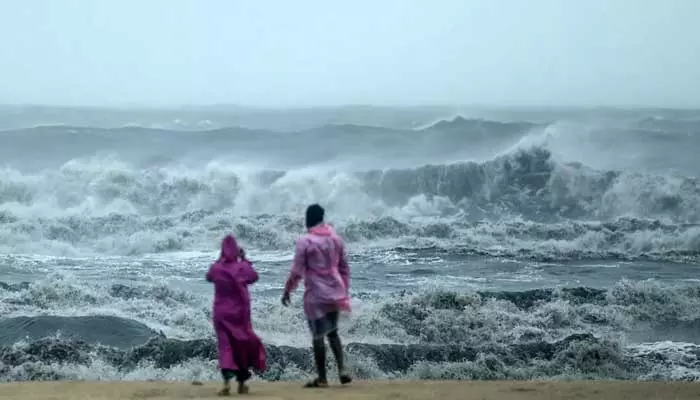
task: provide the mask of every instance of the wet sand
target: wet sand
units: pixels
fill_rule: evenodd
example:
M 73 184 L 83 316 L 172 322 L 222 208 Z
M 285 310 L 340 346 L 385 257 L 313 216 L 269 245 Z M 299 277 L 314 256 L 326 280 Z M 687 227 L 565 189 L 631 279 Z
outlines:
M 563 399 L 620 400 L 626 399 L 645 400 L 667 400 L 700 399 L 700 383 L 680 383 L 605 381 L 568 382 L 452 381 L 378 381 L 354 382 L 348 386 L 333 385 L 325 389 L 301 389 L 301 382 L 269 383 L 250 382 L 250 394 L 240 396 L 232 393 L 231 397 L 248 397 L 256 399 L 271 399 L 367 400 L 377 399 L 406 400 L 441 399 L 510 400 L 538 399 L 555 400 Z M 23 400 L 42 399 L 60 400 L 113 399 L 148 399 L 159 400 L 182 399 L 217 399 L 220 382 L 207 382 L 197 385 L 187 382 L 94 382 L 64 381 L 60 382 L 28 382 L 0 384 L 0 398 Z

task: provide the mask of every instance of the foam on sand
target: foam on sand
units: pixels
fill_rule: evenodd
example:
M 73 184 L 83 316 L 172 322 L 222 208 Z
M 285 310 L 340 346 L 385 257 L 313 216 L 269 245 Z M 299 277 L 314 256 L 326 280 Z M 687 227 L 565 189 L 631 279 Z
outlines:
M 327 389 L 302 389 L 299 383 L 251 383 L 251 397 L 259 399 L 325 399 L 331 396 L 336 400 L 407 399 L 458 399 L 471 398 L 484 400 L 561 399 L 577 399 L 616 400 L 625 398 L 650 400 L 659 399 L 696 399 L 700 393 L 700 385 L 692 383 L 676 383 L 616 381 L 554 382 L 468 381 L 387 381 L 356 383 L 345 387 L 333 386 Z M 198 385 L 182 382 L 89 382 L 65 381 L 48 383 L 26 382 L 0 385 L 0 398 L 69 400 L 80 399 L 162 399 L 217 398 L 218 383 L 210 382 Z

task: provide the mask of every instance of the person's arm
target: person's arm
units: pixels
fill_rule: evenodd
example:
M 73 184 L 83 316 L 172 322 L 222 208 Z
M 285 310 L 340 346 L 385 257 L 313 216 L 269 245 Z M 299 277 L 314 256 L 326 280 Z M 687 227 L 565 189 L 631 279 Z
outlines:
M 246 260 L 240 262 L 240 267 L 237 269 L 235 278 L 242 283 L 246 285 L 251 285 L 258 281 L 259 277 L 251 262 Z
M 290 272 L 285 285 L 284 296 L 287 297 L 297 288 L 302 278 L 303 278 L 306 267 L 306 246 L 302 239 L 299 239 L 296 244 L 295 254 Z
M 220 266 L 215 263 L 209 269 L 205 276 L 205 278 L 208 282 L 213 283 L 218 280 L 220 273 Z
M 246 285 L 254 284 L 259 279 L 257 272 L 253 269 L 252 264 L 248 261 L 240 261 L 238 265 L 227 267 L 217 264 L 212 265 L 206 275 L 206 281 L 213 283 L 217 282 L 220 283 L 227 283 L 232 284 L 237 282 Z
M 339 241 L 340 245 L 340 251 L 338 267 L 338 271 L 342 279 L 347 292 L 349 293 L 350 283 L 350 269 L 347 261 L 344 242 L 340 239 Z

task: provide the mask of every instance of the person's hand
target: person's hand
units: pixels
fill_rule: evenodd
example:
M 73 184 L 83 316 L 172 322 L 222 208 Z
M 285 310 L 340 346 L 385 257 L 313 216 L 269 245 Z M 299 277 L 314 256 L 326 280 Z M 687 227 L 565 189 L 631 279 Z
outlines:
M 284 293 L 281 300 L 283 306 L 287 307 L 290 303 L 290 297 L 289 293 Z

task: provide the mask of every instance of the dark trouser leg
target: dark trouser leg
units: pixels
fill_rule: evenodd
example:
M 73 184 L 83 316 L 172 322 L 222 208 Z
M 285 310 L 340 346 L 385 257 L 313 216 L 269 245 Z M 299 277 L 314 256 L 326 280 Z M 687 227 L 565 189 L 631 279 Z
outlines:
M 247 381 L 251 376 L 251 374 L 249 370 L 238 370 L 234 371 L 236 377 L 236 381 L 240 384 L 241 384 Z
M 222 369 L 221 371 L 222 377 L 225 383 L 227 384 L 231 381 L 230 380 L 237 376 L 237 371 L 232 370 L 228 369 Z
M 331 349 L 336 361 L 338 369 L 339 374 L 343 374 L 345 372 L 344 365 L 344 357 L 343 353 L 341 340 L 336 329 L 327 335 Z
M 325 362 L 326 358 L 326 352 L 324 338 L 323 336 L 319 337 L 315 337 L 312 342 L 315 361 L 318 374 L 318 380 L 323 383 L 327 382 L 326 366 Z

